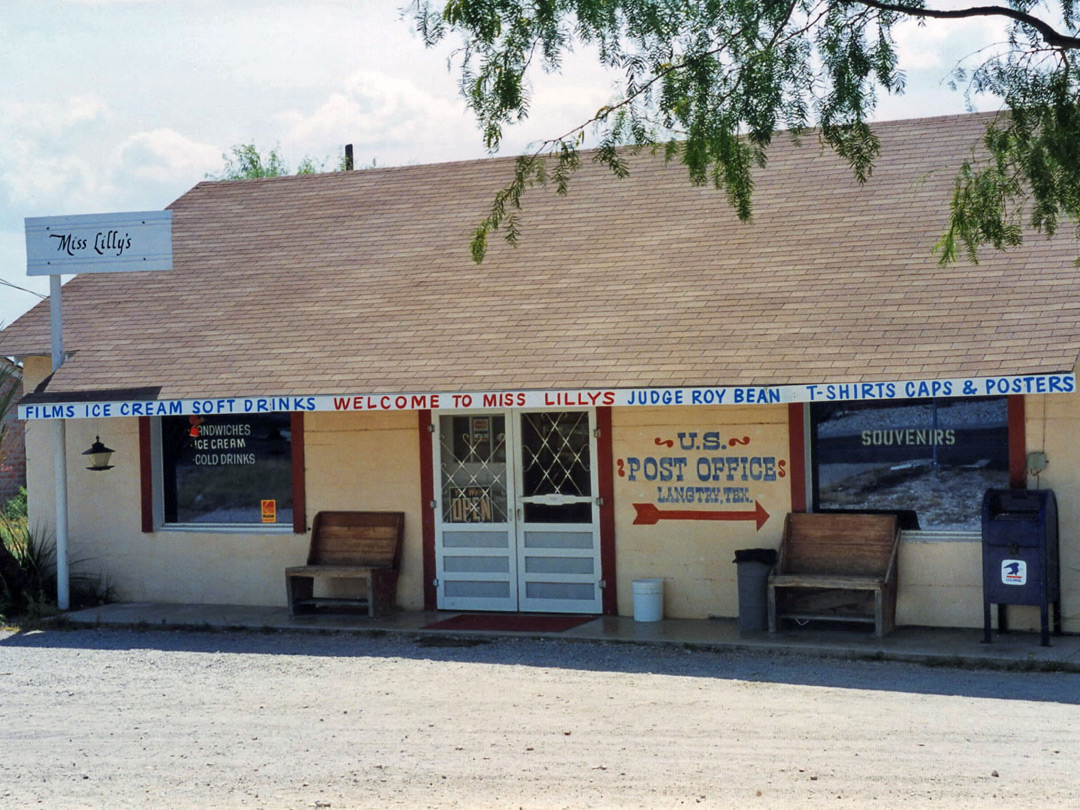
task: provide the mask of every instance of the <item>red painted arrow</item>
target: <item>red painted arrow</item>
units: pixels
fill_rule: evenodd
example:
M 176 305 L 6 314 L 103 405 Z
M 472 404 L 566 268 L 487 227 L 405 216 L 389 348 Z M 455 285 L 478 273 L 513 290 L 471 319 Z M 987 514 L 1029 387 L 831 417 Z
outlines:
M 758 501 L 754 501 L 754 511 L 707 511 L 685 510 L 660 510 L 654 504 L 640 503 L 632 504 L 636 511 L 633 525 L 654 525 L 661 520 L 710 520 L 733 521 L 755 521 L 759 531 L 770 516 Z

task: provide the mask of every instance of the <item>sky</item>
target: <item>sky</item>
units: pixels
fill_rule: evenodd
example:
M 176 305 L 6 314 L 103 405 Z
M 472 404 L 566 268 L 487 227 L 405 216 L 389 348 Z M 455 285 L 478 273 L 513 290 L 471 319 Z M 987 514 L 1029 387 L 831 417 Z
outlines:
M 353 143 L 356 165 L 392 166 L 481 158 L 487 155 L 474 119 L 459 94 L 454 74 L 446 66 L 452 47 L 425 48 L 410 19 L 401 15 L 403 0 L 0 0 L 0 280 L 32 291 L 0 285 L 0 325 L 9 324 L 48 293 L 48 277 L 26 277 L 24 217 L 163 209 L 195 184 L 224 168 L 223 154 L 236 144 L 254 143 L 264 152 L 276 147 L 292 168 L 306 157 L 335 164 L 346 143 Z M 876 118 L 886 120 L 965 112 L 964 96 L 946 86 L 954 63 L 986 42 L 1002 40 L 1001 23 L 978 20 L 957 24 L 903 25 L 897 32 L 908 92 L 880 100 Z M 579 51 L 558 75 L 542 75 L 536 80 L 530 119 L 507 132 L 499 155 L 518 155 L 534 141 L 569 131 L 612 98 L 613 83 L 587 51 Z M 952 0 L 939 0 L 935 6 L 958 5 Z

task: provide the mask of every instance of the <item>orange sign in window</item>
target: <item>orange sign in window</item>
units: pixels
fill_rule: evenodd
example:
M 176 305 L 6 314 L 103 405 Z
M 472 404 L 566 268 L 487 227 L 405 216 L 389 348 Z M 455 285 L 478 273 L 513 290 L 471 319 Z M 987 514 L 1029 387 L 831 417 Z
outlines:
M 268 500 L 261 500 L 261 518 L 263 523 L 277 523 L 277 515 L 276 500 L 270 499 Z

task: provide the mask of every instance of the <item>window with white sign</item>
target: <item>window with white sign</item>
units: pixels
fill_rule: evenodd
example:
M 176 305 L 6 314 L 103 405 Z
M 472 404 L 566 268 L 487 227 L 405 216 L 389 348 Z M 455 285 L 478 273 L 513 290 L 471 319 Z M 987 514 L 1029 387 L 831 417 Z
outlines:
M 969 531 L 981 529 L 981 503 L 985 489 L 1009 487 L 1007 403 L 1004 397 L 811 404 L 814 511 L 908 511 L 906 528 L 914 528 L 913 516 L 919 529 L 934 531 Z
M 291 526 L 293 521 L 292 468 L 292 446 L 289 413 L 273 413 L 242 416 L 199 416 L 165 417 L 161 419 L 161 455 L 163 490 L 163 517 L 166 524 Z

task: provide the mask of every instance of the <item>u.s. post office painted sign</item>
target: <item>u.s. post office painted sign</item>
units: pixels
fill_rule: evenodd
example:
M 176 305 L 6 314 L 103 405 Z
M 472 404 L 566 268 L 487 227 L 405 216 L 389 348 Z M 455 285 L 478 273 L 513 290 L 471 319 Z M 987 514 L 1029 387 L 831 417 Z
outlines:
M 471 410 L 521 408 L 552 408 L 776 404 L 1012 395 L 1075 393 L 1076 377 L 1071 373 L 1018 376 L 839 384 L 832 383 L 774 386 L 504 391 L 469 393 L 346 393 L 334 395 L 276 396 L 247 396 L 141 401 L 78 401 L 18 405 L 20 419 L 69 419 L 175 415 L 243 414 L 296 411 L 317 412 L 439 410 Z
M 31 276 L 104 272 L 172 270 L 172 242 L 171 211 L 151 211 L 30 218 L 25 219 L 27 258 L 27 274 Z

